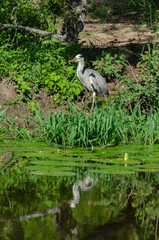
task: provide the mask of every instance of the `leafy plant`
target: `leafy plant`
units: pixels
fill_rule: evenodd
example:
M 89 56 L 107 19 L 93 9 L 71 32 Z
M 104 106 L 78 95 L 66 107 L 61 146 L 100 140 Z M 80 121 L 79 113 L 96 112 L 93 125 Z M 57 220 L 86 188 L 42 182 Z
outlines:
M 50 26 L 53 31 L 53 25 L 55 25 L 56 21 L 56 17 L 60 15 L 62 13 L 63 7 L 63 1 L 50 0 L 44 1 L 40 1 L 36 3 L 35 2 L 34 0 L 27 0 L 29 1 L 22 0 L 16 1 L 18 0 L 11 0 L 7 1 L 3 0 L 1 2 L 0 14 L 0 18 L 1 22 L 10 23 L 27 26 L 30 27 L 34 27 L 44 29 L 48 29 Z
M 83 91 L 83 89 L 77 78 L 75 73 L 74 66 L 68 65 L 68 60 L 71 56 L 74 45 L 70 46 L 63 44 L 59 43 L 58 40 L 52 39 L 45 37 L 42 39 L 36 38 L 38 37 L 33 38 L 31 34 L 26 34 L 22 36 L 18 43 L 13 43 L 9 40 L 0 47 L 0 71 L 1 77 L 8 78 L 15 83 L 15 89 L 19 95 L 19 99 L 27 101 L 28 99 L 32 99 L 34 94 L 38 93 L 40 89 L 45 88 L 47 93 L 53 95 L 53 99 L 56 103 L 60 103 L 61 100 L 72 100 Z M 28 38 L 32 38 L 29 41 L 31 41 L 29 45 L 28 44 Z
M 119 101 L 124 103 L 125 105 L 134 107 L 137 103 L 139 103 L 144 114 L 145 113 L 146 113 L 151 109 L 149 108 L 158 109 L 159 99 L 159 57 L 158 52 L 159 54 L 159 48 L 153 49 L 152 50 L 149 46 L 149 51 L 142 54 L 141 55 L 141 60 L 138 64 L 138 68 L 140 72 L 139 74 L 134 81 L 128 78 L 123 78 L 122 81 L 124 88 L 120 91 L 120 95 L 117 97 L 120 99 Z
M 107 79 L 112 80 L 114 78 L 116 78 L 121 79 L 123 75 L 122 73 L 124 68 L 127 64 L 123 54 L 122 54 L 118 56 L 113 56 L 109 53 L 103 51 L 102 53 L 102 57 L 96 61 L 94 62 L 95 66 L 95 68 L 103 74 Z

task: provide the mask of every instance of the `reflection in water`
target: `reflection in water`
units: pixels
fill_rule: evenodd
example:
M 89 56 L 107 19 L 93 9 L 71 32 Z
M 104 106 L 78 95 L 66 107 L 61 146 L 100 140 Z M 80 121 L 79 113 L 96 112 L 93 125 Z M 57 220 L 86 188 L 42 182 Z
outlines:
M 38 144 L 32 153 L 25 144 L 23 148 L 15 151 L 15 147 L 11 148 L 16 152 L 9 152 L 8 147 L 0 149 L 0 171 L 4 174 L 0 176 L 0 240 L 50 240 L 54 239 L 59 240 L 77 239 L 96 240 L 158 240 L 159 224 L 159 173 L 154 171 L 158 171 L 159 155 L 158 156 L 159 147 L 154 146 L 149 153 L 149 146 L 144 152 L 144 147 L 140 146 L 130 147 L 129 146 L 103 149 L 102 151 L 92 152 L 86 149 L 79 155 L 79 149 L 74 149 L 68 150 L 52 148 L 47 149 L 43 148 Z M 123 164 L 123 158 L 126 151 L 132 159 L 128 159 L 126 165 Z M 36 173 L 44 174 L 50 174 L 46 176 L 37 176 Z M 79 180 L 79 177 L 88 174 L 83 180 Z M 14 166 L 6 171 L 6 166 Z M 35 174 L 27 174 L 28 170 Z M 135 174 L 125 175 L 132 172 Z M 110 152 L 111 159 L 108 158 Z M 57 177 L 52 177 L 55 173 Z M 27 162 L 30 165 L 28 169 Z M 112 156 L 116 156 L 114 160 Z
M 95 175 L 95 178 L 88 176 L 83 180 L 76 180 L 74 177 L 66 178 L 41 177 L 33 175 L 17 175 L 6 177 L 1 175 L 0 180 L 1 185 L 0 190 L 0 240 L 7 240 L 28 239 L 35 240 L 70 239 L 79 240 L 77 239 L 102 240 L 158 240 L 159 202 L 159 191 L 156 190 L 159 185 L 159 175 L 157 174 L 142 174 L 125 176 L 121 175 Z
M 76 207 L 77 203 L 78 204 L 80 200 L 80 196 L 79 187 L 81 191 L 88 191 L 94 186 L 97 184 L 98 180 L 95 180 L 89 176 L 88 176 L 83 180 L 79 180 L 73 184 L 73 189 L 72 187 L 73 194 L 73 198 L 74 196 L 73 201 L 72 199 L 70 205 L 72 208 Z
M 72 188 L 73 196 L 74 197 L 72 201 L 71 199 L 70 206 L 69 205 L 65 203 L 59 208 L 56 207 L 56 212 L 54 215 L 53 219 L 53 223 L 56 228 L 57 229 L 63 232 L 64 237 L 65 235 L 64 239 L 71 239 L 78 240 L 79 238 L 79 234 L 77 226 L 77 222 L 73 217 L 71 208 L 75 208 L 79 203 L 80 199 L 80 193 L 79 189 L 82 191 L 88 191 L 94 186 L 97 184 L 97 180 L 93 181 L 95 180 L 89 176 L 88 176 L 83 180 L 79 180 L 74 183 Z
M 41 219 L 49 215 L 53 215 L 53 219 L 52 221 L 55 228 L 60 234 L 61 235 L 61 239 L 69 239 L 78 240 L 79 238 L 79 234 L 77 225 L 77 221 L 74 218 L 72 213 L 72 209 L 69 207 L 76 207 L 80 200 L 80 196 L 79 189 L 79 187 L 81 191 L 88 191 L 94 186 L 97 184 L 97 180 L 93 181 L 95 180 L 89 176 L 88 176 L 83 180 L 79 180 L 74 183 L 72 188 L 73 192 L 74 199 L 70 201 L 66 201 L 62 203 L 62 206 L 58 207 L 59 206 L 54 206 L 51 208 L 47 209 L 44 211 L 37 211 L 32 213 L 19 216 L 11 217 L 6 217 L 0 218 L 0 222 L 7 222 L 7 226 L 9 222 L 9 224 L 13 231 L 13 239 L 21 239 L 21 240 L 25 239 L 23 230 L 22 226 L 22 222 L 33 221 L 33 219 Z
M 58 231 L 62 233 L 62 239 L 70 239 L 77 240 L 79 239 L 79 235 L 77 227 L 77 221 L 73 218 L 72 211 L 70 208 L 70 206 L 68 204 L 64 203 L 62 207 L 56 208 L 57 212 L 54 214 L 53 221 L 54 226 Z
M 7 222 L 7 226 L 12 230 L 13 235 L 13 239 L 18 240 L 18 239 L 22 240 L 25 239 L 24 236 L 24 231 L 22 227 L 22 223 L 25 221 L 26 222 L 30 220 L 37 219 L 41 219 L 47 216 L 48 215 L 53 215 L 53 220 L 52 220 L 54 227 L 58 230 L 56 231 L 61 232 L 62 239 L 72 239 L 77 240 L 79 239 L 77 227 L 77 221 L 73 218 L 72 214 L 72 210 L 70 208 L 69 204 L 64 203 L 61 208 L 56 206 L 51 209 L 47 209 L 47 210 L 26 215 L 17 217 L 4 218 L 0 218 L 0 222 Z M 7 231 L 6 233 L 4 228 L 3 232 L 6 237 L 7 235 Z M 6 230 L 8 230 L 7 227 Z

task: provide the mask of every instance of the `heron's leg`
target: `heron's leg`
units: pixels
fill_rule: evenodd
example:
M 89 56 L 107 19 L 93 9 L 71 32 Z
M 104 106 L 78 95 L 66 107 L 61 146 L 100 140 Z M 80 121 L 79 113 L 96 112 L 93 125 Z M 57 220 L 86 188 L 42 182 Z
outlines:
M 93 92 L 93 100 L 91 109 L 93 110 L 94 106 L 95 96 L 96 96 L 96 92 Z
M 84 99 L 85 101 L 85 95 L 84 95 L 81 101 L 81 102 L 83 106 L 83 110 L 85 106 Z

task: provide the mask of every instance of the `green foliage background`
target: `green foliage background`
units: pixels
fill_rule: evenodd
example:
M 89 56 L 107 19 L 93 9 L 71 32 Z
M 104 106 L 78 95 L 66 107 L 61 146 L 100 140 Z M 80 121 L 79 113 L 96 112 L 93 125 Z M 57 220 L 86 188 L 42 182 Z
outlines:
M 18 94 L 20 99 L 26 101 L 33 98 L 33 94 L 37 94 L 41 88 L 45 88 L 48 94 L 52 94 L 56 103 L 59 103 L 60 99 L 63 100 L 72 100 L 83 91 L 83 90 L 75 76 L 75 72 L 73 66 L 69 66 L 68 61 L 71 56 L 71 52 L 75 47 L 61 44 L 55 39 L 49 39 L 45 37 L 35 37 L 29 34 L 16 33 L 14 36 L 14 39 L 4 40 L 4 36 L 6 32 L 1 33 L 1 39 L 3 43 L 0 47 L 0 73 L 2 78 L 8 78 L 16 83 L 15 88 Z
M 71 45 L 59 43 L 57 40 L 42 36 L 20 31 L 11 28 L 9 29 L 0 29 L 0 79 L 8 79 L 12 82 L 18 95 L 17 99 L 10 100 L 11 103 L 23 102 L 27 102 L 30 109 L 30 114 L 26 120 L 23 115 L 18 126 L 11 118 L 7 116 L 6 109 L 0 109 L 0 135 L 2 139 L 9 136 L 16 140 L 21 139 L 29 141 L 33 139 L 60 144 L 63 146 L 77 146 L 81 147 L 106 146 L 134 143 L 139 144 L 154 144 L 159 143 L 159 47 L 156 43 L 152 46 L 148 45 L 146 52 L 144 48 L 137 66 L 140 74 L 133 81 L 124 74 L 124 69 L 128 63 L 125 59 L 124 55 L 119 53 L 118 57 L 115 57 L 111 51 L 107 52 L 103 51 L 101 56 L 97 56 L 93 49 L 86 49 L 78 41 Z M 83 53 L 87 65 L 91 67 L 93 60 L 96 69 L 109 81 L 113 82 L 116 77 L 122 84 L 122 88 L 118 95 L 110 97 L 108 101 L 101 102 L 101 109 L 97 105 L 92 113 L 88 108 L 84 111 L 72 104 L 68 105 L 67 114 L 59 110 L 54 113 L 43 114 L 34 100 L 38 97 L 41 89 L 45 89 L 46 93 L 53 96 L 53 103 L 60 104 L 66 101 L 75 101 L 78 95 L 83 95 L 83 89 L 76 76 L 75 65 L 69 65 L 68 61 L 78 53 Z M 33 203 L 31 207 L 33 211 L 38 209 L 51 208 L 53 204 L 58 202 L 61 197 L 58 192 L 61 187 L 61 179 L 55 182 L 51 179 L 46 179 L 48 186 L 44 182 L 33 176 L 28 177 L 28 183 L 24 178 L 24 173 L 23 162 L 19 161 L 23 170 L 20 172 L 19 166 L 14 166 L 9 170 L 15 172 L 15 176 L 0 179 L 3 187 L 0 191 L 2 198 L 2 203 L 6 203 L 8 200 L 10 204 L 2 207 L 1 212 L 9 214 L 15 213 L 18 205 L 14 198 L 16 191 L 24 191 L 23 183 L 27 183 L 31 184 L 29 195 L 25 193 L 18 198 L 21 208 L 20 214 L 30 211 L 28 203 Z M 56 33 L 56 29 L 58 25 L 56 18 L 60 19 L 64 12 L 64 1 L 53 0 L 39 1 L 37 6 L 33 0 L 1 0 L 0 7 L 0 22 L 8 24 L 17 24 L 49 31 Z M 118 179 L 118 182 L 114 185 L 114 179 L 109 179 L 105 183 L 106 175 L 102 179 L 106 186 L 102 186 L 102 200 L 108 208 L 113 207 L 112 203 L 112 199 L 105 199 L 109 194 L 105 191 L 111 183 L 114 189 L 121 188 L 125 192 L 131 188 L 135 188 L 140 197 L 133 200 L 135 204 L 143 207 L 136 210 L 136 219 L 141 222 L 148 236 L 154 235 L 154 223 L 157 212 L 157 203 L 152 200 L 150 195 L 155 195 L 158 182 L 158 175 L 156 174 L 154 178 L 145 179 L 145 175 L 139 182 L 134 178 L 131 186 L 128 186 L 129 182 L 122 177 Z M 157 39 L 158 32 L 157 28 L 159 4 L 158 0 L 140 0 L 126 1 L 120 0 L 115 2 L 115 6 L 108 6 L 106 0 L 100 5 L 96 5 L 94 0 L 89 5 L 87 9 L 97 16 L 107 21 L 117 13 L 121 16 L 133 9 L 137 13 L 141 23 L 146 22 L 154 32 L 155 40 Z M 75 179 L 69 181 L 69 185 L 73 183 Z M 12 199 L 6 200 L 5 196 L 13 198 Z M 80 212 L 78 219 L 82 219 Z M 38 199 L 45 200 L 41 203 Z M 116 194 L 112 195 L 116 200 Z M 23 196 L 26 200 L 24 205 Z M 125 188 L 122 187 L 125 182 Z M 36 201 L 30 201 L 31 198 Z M 52 227 L 52 218 L 50 224 Z M 104 19 L 106 15 L 108 19 Z
M 90 15 L 94 17 L 94 15 L 98 17 L 103 21 L 109 22 L 110 18 L 115 20 L 115 16 L 126 17 L 127 20 L 129 16 L 133 22 L 134 18 L 140 22 L 141 23 L 145 23 L 145 22 L 152 26 L 152 25 L 155 21 L 157 23 L 159 19 L 159 11 L 158 13 L 159 7 L 159 1 L 157 0 L 129 0 L 131 1 L 123 0 L 112 1 L 102 0 L 100 5 L 98 1 L 91 0 L 88 5 L 88 11 Z
M 94 59 L 95 68 L 109 81 L 113 81 L 114 78 L 118 78 L 122 83 L 124 88 L 115 100 L 118 104 L 120 103 L 127 107 L 134 107 L 136 103 L 141 103 L 143 111 L 147 111 L 152 107 L 158 108 L 158 91 L 159 59 L 158 55 L 159 51 L 158 47 L 151 49 L 150 44 L 147 52 L 143 52 L 140 58 L 139 68 L 140 74 L 134 82 L 123 74 L 124 69 L 127 64 L 123 54 L 119 54 L 117 58 L 110 52 L 107 53 L 103 51 L 102 56 L 97 58 L 96 53 L 91 50 L 85 50 L 82 45 L 77 42 L 72 45 L 64 44 L 60 43 L 55 39 L 38 35 L 34 35 L 26 32 L 13 29 L 6 30 L 0 29 L 0 78 L 7 78 L 15 83 L 15 89 L 19 96 L 14 102 L 18 100 L 29 101 L 34 100 L 39 93 L 39 90 L 45 88 L 47 94 L 53 95 L 53 102 L 57 104 L 64 100 L 74 101 L 78 95 L 83 94 L 83 89 L 76 76 L 75 69 L 76 65 L 69 65 L 67 61 L 78 53 L 82 53 L 85 57 L 86 62 L 89 67 L 92 63 L 88 61 Z M 18 1 L 16 0 L 6 1 L 2 0 L 0 11 L 0 22 L 22 25 L 42 29 L 56 33 L 57 24 L 56 19 L 60 19 L 64 13 L 64 9 L 67 4 L 62 1 L 52 0 L 40 1 L 36 3 L 32 0 L 26 1 L 22 0 Z M 153 8 L 157 14 L 158 10 L 158 1 L 132 1 L 128 4 L 131 9 L 135 9 L 139 12 L 144 8 L 145 12 Z M 123 8 L 123 14 L 127 5 L 124 1 L 117 1 L 117 6 L 111 5 L 113 14 L 121 14 L 120 8 Z M 104 0 L 101 6 L 104 8 L 97 7 L 97 13 L 107 13 L 106 5 Z M 88 6 L 88 11 L 95 12 L 95 1 L 92 1 Z M 151 25 L 157 21 L 157 16 L 151 20 Z M 155 34 L 158 34 L 156 30 Z
M 39 135 L 29 133 L 25 124 L 24 128 L 19 130 L 9 118 L 7 120 L 10 125 L 9 131 L 11 135 L 16 132 L 20 137 L 37 136 L 41 139 L 52 141 L 65 145 L 86 146 L 100 143 L 101 145 L 127 143 L 133 140 L 137 143 L 153 144 L 158 142 L 158 130 L 159 82 L 159 46 L 154 42 L 153 46 L 149 44 L 143 50 L 137 65 L 139 73 L 132 82 L 124 72 L 124 68 L 129 64 L 121 50 L 116 57 L 113 53 L 113 50 L 108 52 L 103 51 L 101 55 L 96 53 L 92 48 L 86 49 L 83 44 L 77 41 L 72 45 L 61 43 L 55 39 L 25 32 L 10 28 L 11 29 L 0 29 L 0 75 L 1 79 L 9 79 L 9 81 L 14 82 L 15 89 L 18 94 L 18 99 L 10 99 L 10 103 L 27 102 L 32 114 L 36 116 L 39 120 L 38 127 L 40 128 Z M 85 115 L 78 110 L 72 112 L 73 107 L 69 108 L 70 113 L 66 118 L 65 114 L 61 116 L 57 114 L 59 119 L 55 119 L 50 115 L 49 119 L 46 123 L 43 117 L 39 112 L 37 99 L 41 89 L 45 89 L 46 93 L 53 96 L 53 104 L 60 104 L 66 101 L 74 102 L 79 95 L 83 95 L 83 89 L 76 75 L 76 65 L 71 65 L 67 62 L 78 53 L 82 53 L 88 67 L 94 65 L 97 70 L 109 81 L 113 82 L 116 77 L 122 84 L 122 88 L 117 96 L 112 96 L 108 100 L 100 102 L 100 107 L 103 107 L 105 113 L 96 111 L 93 117 Z M 0 20 L 4 23 L 14 23 L 25 25 L 42 29 L 56 33 L 57 24 L 56 19 L 62 17 L 64 6 L 62 1 L 40 1 L 38 8 L 32 0 L 28 1 L 3 1 L 1 2 L 0 15 Z M 0 116 L 1 121 L 0 130 L 3 134 L 7 131 L 2 122 L 4 116 L 3 111 Z M 155 33 L 155 41 L 158 37 L 158 32 L 154 27 Z M 151 26 L 156 27 L 157 16 Z M 154 119 L 154 127 L 149 126 L 152 119 Z M 61 127 L 56 125 L 56 121 L 61 123 Z M 103 131 L 103 123 L 105 123 L 106 129 Z M 69 117 L 77 113 L 75 118 Z M 155 5 L 157 10 L 159 5 Z M 127 126 L 127 130 L 122 126 Z M 87 129 L 84 127 L 88 125 Z

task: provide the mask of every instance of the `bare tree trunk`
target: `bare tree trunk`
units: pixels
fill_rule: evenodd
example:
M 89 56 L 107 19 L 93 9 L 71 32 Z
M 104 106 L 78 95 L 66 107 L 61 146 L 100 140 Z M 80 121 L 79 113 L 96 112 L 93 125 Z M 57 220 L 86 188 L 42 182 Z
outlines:
M 65 15 L 64 20 L 62 27 L 61 34 L 66 36 L 65 40 L 68 42 L 74 42 L 76 38 L 77 39 L 79 32 L 81 32 L 83 30 L 84 26 L 84 20 L 86 16 L 87 12 L 86 8 L 87 6 L 87 0 L 67 0 L 67 7 L 65 11 Z
M 15 18 L 14 20 L 14 24 L 6 24 L 0 23 L 0 28 L 13 28 L 26 31 L 33 33 L 50 36 L 51 37 L 56 38 L 60 41 L 73 42 L 77 39 L 79 32 L 81 32 L 83 30 L 84 26 L 84 20 L 86 16 L 87 11 L 86 10 L 87 4 L 87 0 L 67 0 L 67 6 L 65 10 L 64 16 L 64 20 L 62 24 L 61 32 L 61 35 L 50 33 L 52 32 L 43 31 L 39 29 L 29 28 L 31 27 L 17 25 L 16 20 Z M 14 8 L 12 12 L 12 16 L 13 15 L 13 11 L 16 9 Z

